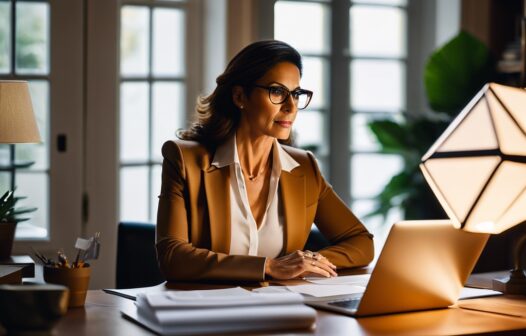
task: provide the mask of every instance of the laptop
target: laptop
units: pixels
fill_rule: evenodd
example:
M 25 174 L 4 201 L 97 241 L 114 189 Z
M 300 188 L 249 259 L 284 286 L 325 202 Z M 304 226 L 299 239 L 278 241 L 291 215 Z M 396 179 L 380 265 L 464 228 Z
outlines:
M 305 303 L 313 307 L 337 312 L 352 316 L 365 316 L 442 308 L 448 307 L 456 302 L 465 283 L 489 238 L 489 234 L 468 232 L 454 228 L 450 220 L 421 220 L 419 221 L 402 221 L 393 225 L 363 294 L 357 294 L 319 298 L 305 298 Z

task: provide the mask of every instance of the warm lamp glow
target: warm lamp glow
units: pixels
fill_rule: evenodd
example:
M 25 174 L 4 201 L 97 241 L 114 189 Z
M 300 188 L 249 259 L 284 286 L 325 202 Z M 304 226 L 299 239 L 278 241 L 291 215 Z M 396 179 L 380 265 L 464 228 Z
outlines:
M 29 90 L 28 83 L 24 81 L 0 81 L 0 143 L 37 143 L 41 142 L 40 136 L 33 111 Z
M 479 222 L 481 223 L 476 223 L 473 227 L 474 230 L 473 231 L 485 233 L 496 233 L 496 227 L 495 223 L 491 222 Z
M 421 169 L 425 178 L 450 218 L 455 222 L 455 226 L 468 231 L 492 233 L 498 234 L 526 220 L 526 90 L 490 83 L 481 90 L 455 119 L 422 159 Z

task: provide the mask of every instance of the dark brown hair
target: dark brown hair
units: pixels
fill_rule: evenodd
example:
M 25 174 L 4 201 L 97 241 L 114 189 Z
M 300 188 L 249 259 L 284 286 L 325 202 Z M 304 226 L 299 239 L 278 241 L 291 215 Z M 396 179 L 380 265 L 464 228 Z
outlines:
M 199 96 L 196 107 L 196 120 L 188 130 L 178 130 L 177 135 L 180 139 L 197 141 L 209 148 L 215 148 L 235 133 L 241 119 L 241 112 L 234 103 L 232 97 L 232 90 L 234 86 L 241 86 L 248 96 L 251 91 L 251 85 L 264 76 L 267 71 L 277 64 L 283 62 L 289 62 L 297 66 L 301 77 L 302 71 L 301 56 L 296 50 L 285 42 L 274 40 L 266 40 L 252 43 L 240 51 L 229 63 L 223 74 L 216 78 L 217 87 L 209 96 Z M 290 138 L 281 142 L 290 144 Z

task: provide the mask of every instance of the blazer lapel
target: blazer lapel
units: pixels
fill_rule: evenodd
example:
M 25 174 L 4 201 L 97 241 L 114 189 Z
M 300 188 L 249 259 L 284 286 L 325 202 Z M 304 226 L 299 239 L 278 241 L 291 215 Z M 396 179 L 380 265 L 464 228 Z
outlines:
M 228 253 L 230 249 L 231 227 L 230 222 L 229 171 L 229 167 L 217 168 L 213 166 L 204 171 L 204 180 L 209 213 L 211 241 L 211 248 L 213 252 Z
M 298 233 L 298 229 L 302 231 L 305 225 L 305 211 L 306 205 L 305 182 L 305 177 L 302 175 L 297 175 L 283 171 L 280 178 L 281 195 L 285 220 L 285 226 L 284 230 L 285 234 L 284 239 L 284 253 L 289 253 L 293 250 L 302 248 L 299 244 L 297 237 L 302 235 Z

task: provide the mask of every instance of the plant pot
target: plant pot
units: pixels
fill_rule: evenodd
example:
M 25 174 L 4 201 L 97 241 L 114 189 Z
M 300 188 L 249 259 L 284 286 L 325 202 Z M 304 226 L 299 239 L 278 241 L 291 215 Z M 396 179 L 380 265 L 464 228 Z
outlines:
M 0 225 L 0 260 L 4 260 L 9 259 L 11 255 L 12 249 L 15 233 L 17 223 L 5 223 L 1 222 Z

